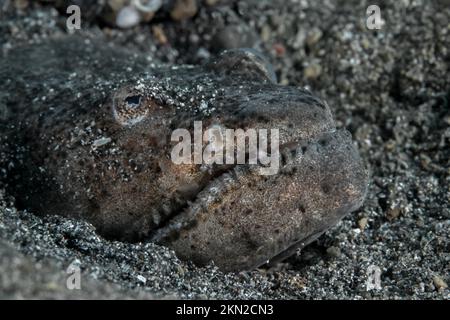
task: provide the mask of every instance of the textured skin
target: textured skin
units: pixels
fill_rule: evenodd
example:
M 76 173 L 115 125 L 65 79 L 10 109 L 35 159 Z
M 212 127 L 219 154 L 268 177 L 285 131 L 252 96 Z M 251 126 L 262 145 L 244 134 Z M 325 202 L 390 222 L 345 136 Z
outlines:
M 173 248 L 179 257 L 203 264 L 213 261 L 225 271 L 251 269 L 272 260 L 282 259 L 313 240 L 345 215 L 362 205 L 369 177 L 347 131 L 336 129 L 328 105 L 305 90 L 275 84 L 275 76 L 264 58 L 250 51 L 231 51 L 203 66 L 166 66 L 150 61 L 145 57 L 112 47 L 98 40 L 94 42 L 73 38 L 69 40 L 56 40 L 11 52 L 0 63 L 0 77 L 4 79 L 2 105 L 7 107 L 2 127 L 16 147 L 15 169 L 9 172 L 10 189 L 15 193 L 19 205 L 43 214 L 57 214 L 89 220 L 104 237 L 128 241 L 155 241 Z M 193 129 L 193 120 L 202 120 L 205 128 L 214 124 L 229 128 L 276 128 L 280 130 L 281 170 L 276 176 L 257 175 L 255 165 L 175 165 L 170 159 L 172 131 L 177 128 Z

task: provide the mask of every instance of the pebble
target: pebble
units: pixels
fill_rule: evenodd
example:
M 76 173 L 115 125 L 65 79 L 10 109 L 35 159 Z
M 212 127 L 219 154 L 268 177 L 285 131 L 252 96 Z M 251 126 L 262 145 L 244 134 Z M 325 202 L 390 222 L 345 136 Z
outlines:
M 443 290 L 448 288 L 448 286 L 446 282 L 440 277 L 441 276 L 436 275 L 433 277 L 433 281 L 434 285 L 437 289 L 438 290 Z
M 106 145 L 107 144 L 111 142 L 111 138 L 107 138 L 103 137 L 102 138 L 95 140 L 92 144 L 93 147 L 95 148 Z
M 368 223 L 368 219 L 367 217 L 363 217 L 365 218 L 361 218 L 358 222 L 358 225 L 362 232 L 365 229 Z
M 396 207 L 395 208 L 389 209 L 386 214 L 387 219 L 390 221 L 397 219 L 400 216 L 401 212 L 400 208 Z
M 133 0 L 133 5 L 141 12 L 149 13 L 153 13 L 159 10 L 162 5 L 162 0 Z
M 162 27 L 161 25 L 156 25 L 152 27 L 152 31 L 153 35 L 156 39 L 161 45 L 164 45 L 168 43 L 168 40 L 163 28 Z
M 337 258 L 341 256 L 341 252 L 340 248 L 333 246 L 332 246 L 328 248 L 327 249 L 326 251 L 328 256 L 333 258 Z
M 122 28 L 130 28 L 135 26 L 139 24 L 141 20 L 141 16 L 137 10 L 134 6 L 126 6 L 122 8 L 121 8 L 117 15 L 116 20 L 115 22 L 117 27 Z
M 218 0 L 205 0 L 205 4 L 209 6 L 213 6 L 217 4 L 218 2 Z
M 175 4 L 173 8 L 170 13 L 171 18 L 176 21 L 179 21 L 191 18 L 197 13 L 198 9 L 197 5 L 196 0 L 176 0 Z
M 306 280 L 303 278 L 298 274 L 294 275 L 296 276 L 293 276 L 288 280 L 290 285 L 294 286 L 296 288 L 301 289 L 305 288 L 306 284 Z
M 322 67 L 318 64 L 314 63 L 309 65 L 304 69 L 304 77 L 309 80 L 313 80 L 318 78 L 321 75 L 322 71 Z
M 308 35 L 306 39 L 306 43 L 310 48 L 317 44 L 320 39 L 321 39 L 322 35 L 322 31 L 320 29 L 314 28 L 316 29 L 311 30 Z
M 142 283 L 145 284 L 146 284 L 147 280 L 145 277 L 141 275 L 137 275 L 137 280 Z
M 274 44 L 273 48 L 277 57 L 281 57 L 285 55 L 286 51 L 286 49 L 284 45 L 279 43 L 275 43 L 277 44 Z
M 242 23 L 242 24 L 229 25 L 223 28 L 216 33 L 212 40 L 212 46 L 215 51 L 220 51 L 228 49 L 243 48 L 254 48 L 257 44 L 259 42 L 259 38 L 253 29 L 246 25 Z
M 29 1 L 27 0 L 15 0 L 14 3 L 14 7 L 19 10 L 23 10 L 27 8 L 29 5 Z
M 117 12 L 122 8 L 127 5 L 128 1 L 126 0 L 108 0 L 107 4 L 113 11 Z
M 144 22 L 148 22 L 153 19 L 155 13 L 159 10 L 162 5 L 162 1 L 160 0 L 149 0 L 145 1 L 141 0 L 134 0 L 133 4 L 139 12 L 141 16 L 141 20 Z

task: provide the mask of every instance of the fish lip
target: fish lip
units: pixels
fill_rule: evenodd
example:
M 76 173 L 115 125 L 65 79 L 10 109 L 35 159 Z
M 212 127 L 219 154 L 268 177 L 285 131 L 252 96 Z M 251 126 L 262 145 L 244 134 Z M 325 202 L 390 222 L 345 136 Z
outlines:
M 203 187 L 199 189 L 191 199 L 186 201 L 185 205 L 171 213 L 168 217 L 163 223 L 159 225 L 153 230 L 151 230 L 147 238 L 149 242 L 151 242 L 167 244 L 166 239 L 173 237 L 173 233 L 186 227 L 192 222 L 195 217 L 189 217 L 189 211 L 191 211 L 192 207 L 198 200 L 200 194 L 201 194 L 210 188 L 211 184 L 219 180 L 226 175 L 231 173 L 235 169 L 237 165 L 234 165 L 222 172 L 218 175 L 214 176 L 205 183 Z

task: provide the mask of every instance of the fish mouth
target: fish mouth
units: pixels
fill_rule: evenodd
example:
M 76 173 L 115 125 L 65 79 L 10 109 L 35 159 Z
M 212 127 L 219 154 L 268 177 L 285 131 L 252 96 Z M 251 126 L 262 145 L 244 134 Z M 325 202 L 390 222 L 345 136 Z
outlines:
M 237 164 L 231 165 L 216 165 L 216 170 L 203 179 L 201 186 L 186 200 L 182 206 L 172 211 L 168 217 L 156 228 L 151 231 L 147 237 L 147 241 L 161 244 L 170 247 L 171 242 L 179 238 L 180 234 L 193 228 L 198 225 L 200 218 L 198 216 L 199 209 L 213 206 L 215 202 L 220 202 L 223 195 L 230 192 L 235 189 L 244 187 L 238 182 L 248 176 L 256 176 L 260 171 L 261 165 Z M 293 141 L 283 144 L 279 148 L 279 172 L 285 172 L 296 156 L 304 152 L 308 144 L 308 140 L 301 140 L 297 141 Z M 256 267 L 265 263 L 266 260 L 259 262 Z M 180 201 L 173 200 L 179 204 Z M 263 175 L 260 179 L 265 179 Z M 248 158 L 248 153 L 245 157 Z
M 268 263 L 272 264 L 285 259 L 313 241 L 334 225 L 345 215 L 361 206 L 367 190 L 367 173 L 361 163 L 359 156 L 349 140 L 344 141 L 344 147 L 337 146 L 348 134 L 338 130 L 322 134 L 319 138 L 287 142 L 280 146 L 280 168 L 277 174 L 270 176 L 258 176 L 258 168 L 250 165 L 237 165 L 230 167 L 211 178 L 184 208 L 176 212 L 162 225 L 150 233 L 148 240 L 172 248 L 180 258 L 194 261 L 197 265 L 206 265 L 213 260 L 223 271 L 250 270 Z M 331 154 L 341 147 L 336 160 L 330 160 Z
M 268 167 L 260 164 L 251 165 L 249 164 L 214 164 L 214 168 L 211 172 L 203 176 L 195 191 L 190 190 L 190 195 L 183 194 L 180 198 L 180 195 L 172 197 L 172 203 L 182 203 L 178 208 L 174 208 L 164 221 L 148 234 L 147 239 L 152 242 L 163 243 L 168 243 L 169 239 L 173 239 L 180 230 L 188 229 L 195 224 L 195 214 L 192 213 L 191 207 L 205 205 L 218 201 L 224 192 L 229 192 L 233 188 L 232 184 L 240 177 L 261 174 L 261 169 Z M 285 169 L 297 152 L 302 152 L 307 144 L 305 140 L 288 142 L 279 147 L 279 167 L 274 174 L 278 174 L 278 171 Z M 216 186 L 224 183 L 228 186 L 225 188 L 219 188 Z M 206 194 L 210 194 L 206 199 L 200 195 Z M 249 155 L 247 151 L 245 158 L 248 159 Z M 185 201 L 179 201 L 181 197 Z

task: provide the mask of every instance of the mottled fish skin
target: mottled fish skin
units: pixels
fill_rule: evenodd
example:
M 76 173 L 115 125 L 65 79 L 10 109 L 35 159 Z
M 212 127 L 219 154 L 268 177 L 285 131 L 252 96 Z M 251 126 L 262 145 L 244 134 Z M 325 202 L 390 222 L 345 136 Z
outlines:
M 10 52 L 0 61 L 0 76 L 3 81 L 0 103 L 7 108 L 1 121 L 2 131 L 16 155 L 11 161 L 16 165 L 8 173 L 9 188 L 16 196 L 18 204 L 40 214 L 56 214 L 89 220 L 104 237 L 126 241 L 155 241 L 173 248 L 180 258 L 192 260 L 201 265 L 214 261 L 222 270 L 232 271 L 252 269 L 274 259 L 281 259 L 307 244 L 336 223 L 345 215 L 361 206 L 367 189 L 368 175 L 348 132 L 336 129 L 329 106 L 306 90 L 276 84 L 273 71 L 263 57 L 249 50 L 228 51 L 203 66 L 168 66 L 152 61 L 146 56 L 115 47 L 99 39 L 85 40 L 73 36 L 68 40 L 56 39 Z M 282 160 L 278 174 L 262 177 L 252 165 L 175 165 L 170 158 L 172 130 L 179 128 L 193 129 L 193 121 L 203 121 L 203 128 L 215 125 L 233 129 L 279 129 Z

